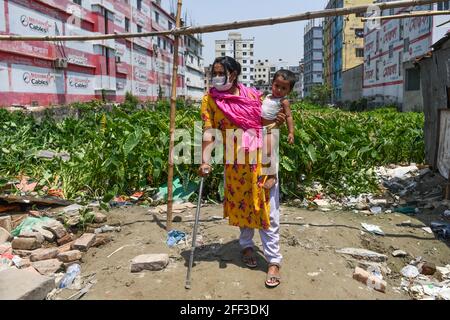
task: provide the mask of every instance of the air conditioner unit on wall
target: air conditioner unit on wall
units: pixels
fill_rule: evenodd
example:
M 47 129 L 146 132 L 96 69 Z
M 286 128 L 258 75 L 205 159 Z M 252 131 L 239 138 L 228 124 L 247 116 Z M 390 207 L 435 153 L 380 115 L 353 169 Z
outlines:
M 66 58 L 56 58 L 54 61 L 54 67 L 57 69 L 64 69 L 68 67 L 68 62 Z

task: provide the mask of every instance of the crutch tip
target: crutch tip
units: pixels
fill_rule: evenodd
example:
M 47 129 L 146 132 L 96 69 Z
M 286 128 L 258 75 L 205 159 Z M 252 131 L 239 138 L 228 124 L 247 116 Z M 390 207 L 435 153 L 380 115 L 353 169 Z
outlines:
M 186 283 L 185 285 L 185 289 L 191 289 L 191 284 L 190 283 Z

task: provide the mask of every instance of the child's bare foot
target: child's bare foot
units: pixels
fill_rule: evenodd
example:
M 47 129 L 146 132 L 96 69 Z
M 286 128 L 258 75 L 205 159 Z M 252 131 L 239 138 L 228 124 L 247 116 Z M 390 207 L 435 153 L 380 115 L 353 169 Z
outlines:
M 275 185 L 277 181 L 276 177 L 271 176 L 267 178 L 263 186 L 266 189 L 270 189 Z

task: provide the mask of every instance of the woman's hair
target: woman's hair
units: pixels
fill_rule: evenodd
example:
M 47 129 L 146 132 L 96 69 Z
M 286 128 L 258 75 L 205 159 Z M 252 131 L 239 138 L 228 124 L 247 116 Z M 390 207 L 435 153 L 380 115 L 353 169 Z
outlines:
M 240 63 L 235 60 L 234 58 L 227 56 L 222 56 L 224 57 L 219 57 L 215 59 L 212 65 L 211 75 L 213 75 L 214 67 L 215 64 L 219 64 L 223 66 L 225 71 L 227 71 L 231 74 L 232 72 L 236 72 L 236 78 L 234 81 L 234 86 L 235 84 L 236 86 L 238 77 L 241 73 L 241 67 Z M 225 78 L 225 83 L 229 82 L 228 81 L 228 76 L 229 75 L 225 74 L 226 80 Z

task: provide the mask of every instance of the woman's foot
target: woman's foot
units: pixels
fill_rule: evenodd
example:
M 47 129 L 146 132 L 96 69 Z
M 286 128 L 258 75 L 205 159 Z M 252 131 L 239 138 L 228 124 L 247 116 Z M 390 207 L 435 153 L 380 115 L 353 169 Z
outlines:
M 250 268 L 254 268 L 257 267 L 256 257 L 255 257 L 254 253 L 254 249 L 251 247 L 246 247 L 242 252 L 242 259 L 246 266 Z
M 277 181 L 276 177 L 272 176 L 268 176 L 263 186 L 266 189 L 270 189 L 275 185 Z
M 280 275 L 279 268 L 280 270 L 280 265 L 274 263 L 270 263 L 269 265 L 265 283 L 267 287 L 272 288 L 277 287 L 280 283 L 281 278 Z

